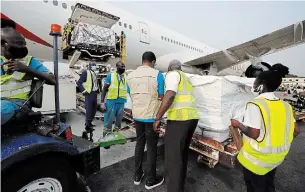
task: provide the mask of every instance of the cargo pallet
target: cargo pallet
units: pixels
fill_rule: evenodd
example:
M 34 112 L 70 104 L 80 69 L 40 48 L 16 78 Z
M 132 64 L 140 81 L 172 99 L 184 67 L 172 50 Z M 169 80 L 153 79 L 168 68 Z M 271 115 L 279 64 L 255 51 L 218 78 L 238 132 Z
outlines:
M 218 163 L 225 166 L 229 168 L 235 168 L 238 152 L 238 150 L 233 140 L 233 137 L 231 136 L 226 140 L 222 142 L 219 142 L 210 138 L 204 137 L 196 133 L 194 133 L 190 146 L 190 149 L 200 154 L 199 155 L 197 159 L 197 163 L 202 163 L 206 165 L 210 168 L 214 168 L 217 163 Z M 165 123 L 161 123 L 160 132 L 159 136 L 162 137 L 165 135 L 166 125 Z M 129 116 L 129 120 L 133 123 L 129 124 L 129 128 L 135 132 L 134 122 L 133 121 L 129 114 L 126 113 L 125 116 Z

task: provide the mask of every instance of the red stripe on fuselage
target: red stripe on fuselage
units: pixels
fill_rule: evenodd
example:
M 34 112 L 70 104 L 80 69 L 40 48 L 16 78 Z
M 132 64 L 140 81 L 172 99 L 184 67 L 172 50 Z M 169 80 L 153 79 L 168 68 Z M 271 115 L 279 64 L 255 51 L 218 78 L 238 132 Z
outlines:
M 52 47 L 52 45 L 40 38 L 34 34 L 17 23 L 16 24 L 16 30 L 19 32 L 26 38 L 37 43 L 50 47 Z M 1 18 L 7 19 L 9 20 L 13 20 L 11 19 L 2 13 L 1 14 Z

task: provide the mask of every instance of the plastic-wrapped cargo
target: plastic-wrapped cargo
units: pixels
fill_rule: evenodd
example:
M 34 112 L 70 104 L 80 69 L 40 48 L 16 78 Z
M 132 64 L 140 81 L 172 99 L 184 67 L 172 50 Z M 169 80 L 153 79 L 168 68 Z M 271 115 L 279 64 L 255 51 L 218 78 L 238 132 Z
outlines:
M 210 76 L 188 75 L 192 84 L 194 88 L 194 96 L 196 100 L 196 104 L 200 117 L 198 125 L 196 132 L 221 142 L 228 138 L 229 134 L 229 130 L 230 120 L 232 118 L 242 121 L 243 116 L 245 111 L 247 102 L 248 102 L 257 96 L 251 92 L 251 88 L 255 79 L 242 77 L 232 76 Z
M 185 74 L 189 77 L 194 89 L 194 93 L 193 94 L 196 100 L 196 104 L 199 114 L 200 119 L 199 120 L 198 126 L 195 132 L 203 135 L 203 136 L 211 138 L 220 142 L 224 141 L 228 138 L 229 134 L 230 119 L 233 118 L 238 120 L 242 122 L 247 102 L 248 102 L 257 96 L 251 92 L 251 88 L 255 79 L 253 78 L 249 78 L 233 76 L 204 76 L 189 74 Z M 132 108 L 132 102 L 128 98 L 126 103 L 125 108 Z
M 85 23 L 79 22 L 74 28 L 72 32 L 71 43 L 69 44 L 74 45 L 80 44 L 93 45 L 102 46 L 115 48 L 115 34 L 113 30 L 111 29 L 105 28 L 100 26 L 87 24 Z

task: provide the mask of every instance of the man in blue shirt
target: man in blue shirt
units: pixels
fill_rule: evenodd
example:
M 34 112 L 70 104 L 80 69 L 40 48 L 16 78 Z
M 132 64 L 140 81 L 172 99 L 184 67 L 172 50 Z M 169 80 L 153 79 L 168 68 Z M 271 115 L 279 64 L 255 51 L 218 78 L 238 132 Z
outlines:
M 18 32 L 14 28 L 14 26 L 6 26 L 5 28 L 1 28 L 1 68 L 0 72 L 1 78 L 1 125 L 7 123 L 16 113 L 20 107 L 15 103 L 23 104 L 26 100 L 30 91 L 31 84 L 31 80 L 35 77 L 41 80 L 45 80 L 47 84 L 51 85 L 55 85 L 56 82 L 53 74 L 34 57 L 27 56 L 28 52 L 26 46 L 26 42 L 23 36 Z
M 144 175 L 144 172 L 142 166 L 145 145 L 147 140 L 147 162 L 148 166 L 147 177 L 145 187 L 147 189 L 152 189 L 160 185 L 164 182 L 164 176 L 156 176 L 156 165 L 158 134 L 153 129 L 153 124 L 155 120 L 157 112 L 159 108 L 164 95 L 164 78 L 161 72 L 154 69 L 156 58 L 155 53 L 147 51 L 142 56 L 142 65 L 128 75 L 127 80 L 128 87 L 127 90 L 131 97 L 132 103 L 132 113 L 135 123 L 137 138 L 135 150 L 135 165 L 134 184 L 139 185 Z
M 121 128 L 121 124 L 124 112 L 124 106 L 127 101 L 127 88 L 125 70 L 125 64 L 120 61 L 116 63 L 117 71 L 112 73 L 108 74 L 105 80 L 105 84 L 102 91 L 101 98 L 101 103 L 102 101 L 101 108 L 105 111 L 104 116 L 104 125 L 103 136 L 105 136 L 110 132 L 112 131 L 112 126 L 114 121 L 115 123 L 115 130 L 117 131 Z M 105 103 L 105 99 L 107 93 L 107 100 Z

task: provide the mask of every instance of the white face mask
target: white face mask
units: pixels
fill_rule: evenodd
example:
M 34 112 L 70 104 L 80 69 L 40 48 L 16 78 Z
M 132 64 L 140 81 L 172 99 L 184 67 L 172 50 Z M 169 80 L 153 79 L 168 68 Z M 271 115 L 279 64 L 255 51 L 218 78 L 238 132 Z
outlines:
M 252 86 L 251 91 L 256 94 L 261 94 L 263 90 L 263 85 L 259 85 L 255 90 Z

